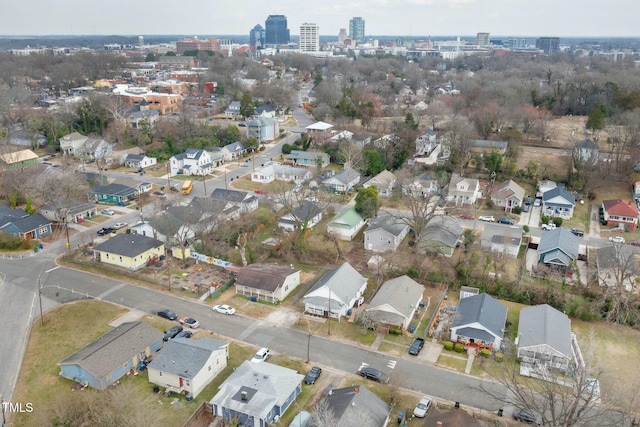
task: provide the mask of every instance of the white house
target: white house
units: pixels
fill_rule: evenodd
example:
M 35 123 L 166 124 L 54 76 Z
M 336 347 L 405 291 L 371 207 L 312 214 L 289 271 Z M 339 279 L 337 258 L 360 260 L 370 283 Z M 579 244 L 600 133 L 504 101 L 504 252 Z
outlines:
M 344 210 L 328 223 L 327 228 L 327 232 L 335 236 L 339 239 L 344 240 L 351 241 L 364 226 L 365 226 L 366 222 L 362 216 L 355 210 L 355 206 L 345 210 Z
M 307 168 L 285 166 L 277 164 L 271 164 L 255 170 L 251 174 L 251 180 L 254 182 L 259 182 L 265 184 L 277 180 L 299 183 L 310 180 L 313 176 L 311 170 Z
M 481 194 L 480 189 L 479 182 L 477 179 L 462 177 L 457 174 L 452 174 L 450 183 L 448 189 L 447 200 L 453 202 L 457 205 L 470 204 L 474 204 Z
M 284 266 L 268 264 L 251 264 L 239 269 L 236 275 L 235 287 L 237 295 L 242 295 L 246 297 L 252 297 L 272 303 L 276 303 L 283 300 L 294 290 L 300 285 L 300 270 Z
M 325 274 L 318 280 L 304 297 L 305 308 L 305 312 L 326 317 L 330 316 L 334 318 L 339 318 L 347 315 L 348 311 L 355 306 L 359 306 L 364 301 L 363 296 L 367 286 L 367 279 L 363 276 L 349 264 L 345 262 L 343 265 Z
M 214 166 L 211 160 L 210 154 L 206 151 L 201 149 L 193 149 L 189 148 L 185 152 L 172 156 L 169 161 L 170 167 L 170 176 L 181 174 L 189 176 L 201 176 L 211 174 L 213 171 Z
M 302 227 L 303 223 L 306 223 L 307 229 L 311 229 L 322 220 L 322 208 L 316 203 L 309 201 L 304 201 L 287 213 L 276 220 L 279 227 L 287 231 L 291 232 Z
M 341 192 L 347 192 L 353 190 L 354 186 L 358 184 L 360 181 L 361 176 L 358 172 L 350 168 L 347 168 L 342 171 L 327 179 L 323 182 L 324 186 L 334 191 Z
M 229 343 L 206 337 L 198 339 L 175 338 L 166 342 L 161 350 L 147 366 L 149 382 L 159 385 L 169 391 L 180 393 L 185 392 L 191 394 L 194 398 L 226 367 L 229 356 Z
M 148 157 L 143 154 L 128 154 L 124 160 L 125 166 L 129 167 L 137 171 L 157 164 L 157 159 L 154 157 Z
M 238 119 L 242 118 L 242 116 L 240 112 L 241 104 L 239 101 L 232 101 L 227 108 L 224 113 L 225 117 L 231 119 Z
M 66 135 L 59 139 L 61 151 L 65 154 L 76 156 L 82 156 L 94 159 L 107 157 L 113 149 L 113 144 L 110 143 L 100 138 L 94 138 L 82 135 L 77 132 L 73 132 L 73 133 Z
M 251 120 L 246 123 L 246 132 L 247 138 L 255 138 L 260 143 L 265 143 L 277 139 L 280 133 L 279 123 L 276 119 L 267 117 L 258 117 L 252 120 Z
M 212 151 L 221 155 L 222 155 L 225 161 L 231 161 L 236 160 L 243 156 L 247 152 L 247 148 L 240 142 L 237 141 L 222 147 L 215 147 Z
M 383 197 L 388 197 L 392 196 L 393 188 L 395 187 L 397 180 L 395 176 L 389 170 L 384 170 L 375 176 L 364 183 L 363 185 L 364 189 L 375 185 L 378 190 L 378 194 Z
M 424 133 L 417 137 L 415 141 L 416 149 L 416 155 L 421 156 L 429 156 L 438 144 L 436 137 L 436 132 L 432 129 L 427 129 Z
M 365 312 L 369 315 L 370 319 L 380 325 L 399 328 L 403 330 L 407 330 L 419 306 L 423 299 L 424 287 L 405 275 L 384 282 L 369 304 Z

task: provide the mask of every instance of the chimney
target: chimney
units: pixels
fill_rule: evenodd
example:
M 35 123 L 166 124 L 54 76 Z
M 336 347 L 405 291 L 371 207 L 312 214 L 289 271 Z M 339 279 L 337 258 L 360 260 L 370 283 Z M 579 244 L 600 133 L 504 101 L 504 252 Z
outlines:
M 243 401 L 247 401 L 247 393 L 246 391 L 242 391 L 241 394 L 241 400 Z
M 443 422 L 441 421 L 437 421 L 436 426 L 441 427 L 443 426 Z

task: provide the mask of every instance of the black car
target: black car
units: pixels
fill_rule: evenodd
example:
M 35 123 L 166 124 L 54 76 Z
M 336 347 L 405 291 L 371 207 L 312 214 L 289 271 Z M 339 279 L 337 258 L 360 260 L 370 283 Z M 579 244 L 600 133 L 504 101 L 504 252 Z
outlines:
M 570 232 L 576 236 L 581 237 L 585 236 L 584 235 L 584 232 L 585 231 L 573 228 L 569 230 L 571 231 Z
M 187 330 L 183 330 L 176 335 L 175 338 L 190 338 L 194 335 L 193 334 L 191 331 Z
M 305 377 L 304 382 L 309 385 L 314 384 L 315 384 L 316 381 L 320 376 L 323 370 L 319 367 L 312 367 L 312 368 Z
M 359 375 L 370 380 L 382 383 L 389 383 L 389 377 L 385 374 L 378 370 L 374 368 L 368 367 L 362 367 L 358 372 Z
M 516 421 L 524 422 L 530 424 L 542 425 L 542 420 L 540 416 L 529 411 L 524 409 L 520 409 L 515 411 L 513 417 Z
M 172 311 L 168 309 L 163 309 L 158 311 L 158 316 L 162 317 L 169 320 L 175 320 L 177 319 L 177 315 Z
M 97 234 L 101 236 L 103 236 L 111 233 L 115 231 L 115 229 L 111 227 L 106 227 L 97 231 Z
M 510 225 L 514 225 L 514 221 L 509 218 L 503 217 L 499 217 L 496 222 L 502 224 Z
M 183 327 L 178 325 L 174 326 L 167 331 L 166 330 L 165 334 L 163 338 L 163 341 L 168 341 L 168 340 L 176 337 L 179 333 L 183 331 Z

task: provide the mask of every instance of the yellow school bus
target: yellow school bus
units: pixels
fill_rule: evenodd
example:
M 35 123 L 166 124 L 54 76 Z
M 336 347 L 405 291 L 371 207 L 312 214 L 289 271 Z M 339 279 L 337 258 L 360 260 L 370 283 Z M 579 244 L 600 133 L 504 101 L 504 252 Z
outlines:
M 184 182 L 182 186 L 182 194 L 190 194 L 191 190 L 192 192 L 193 185 L 192 181 L 188 180 Z

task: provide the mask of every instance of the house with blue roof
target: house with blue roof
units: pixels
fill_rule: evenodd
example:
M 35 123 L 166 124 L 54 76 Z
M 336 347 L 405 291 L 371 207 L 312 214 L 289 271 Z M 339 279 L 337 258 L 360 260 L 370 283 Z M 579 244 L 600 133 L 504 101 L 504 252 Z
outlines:
M 451 333 L 450 337 L 451 341 L 462 343 L 469 346 L 499 349 L 503 339 L 505 326 L 507 317 L 507 307 L 486 293 L 483 293 L 461 299 L 451 325 Z
M 566 269 L 570 267 L 573 262 L 578 258 L 579 252 L 579 238 L 566 228 L 558 228 L 543 232 L 537 249 L 539 262 L 549 266 L 555 266 L 562 269 Z
M 542 193 L 542 214 L 553 217 L 556 216 L 568 219 L 572 218 L 575 207 L 576 206 L 575 197 L 572 193 L 563 188 L 563 186 L 558 186 Z
M 195 398 L 227 365 L 229 354 L 229 343 L 207 337 L 198 339 L 174 338 L 165 343 L 162 349 L 147 366 L 149 382 L 162 387 L 169 391 L 177 393 L 189 393 Z
M 106 185 L 96 185 L 92 186 L 88 196 L 90 202 L 123 206 L 135 200 L 138 194 L 139 189 L 122 184 L 113 183 Z
M 52 233 L 52 222 L 40 214 L 34 214 L 19 218 L 13 218 L 9 217 L 7 222 L 1 225 L 0 226 L 0 230 L 19 237 L 23 240 L 39 239 Z

